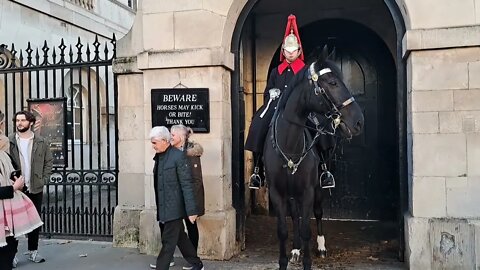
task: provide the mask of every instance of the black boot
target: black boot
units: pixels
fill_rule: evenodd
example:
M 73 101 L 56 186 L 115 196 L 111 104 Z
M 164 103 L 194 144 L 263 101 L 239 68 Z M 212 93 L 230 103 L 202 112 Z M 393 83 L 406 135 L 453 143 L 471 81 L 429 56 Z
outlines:
M 319 181 L 320 180 L 321 187 L 324 189 L 334 188 L 335 186 L 335 180 L 333 174 L 328 171 L 326 164 L 322 164 L 320 177 Z

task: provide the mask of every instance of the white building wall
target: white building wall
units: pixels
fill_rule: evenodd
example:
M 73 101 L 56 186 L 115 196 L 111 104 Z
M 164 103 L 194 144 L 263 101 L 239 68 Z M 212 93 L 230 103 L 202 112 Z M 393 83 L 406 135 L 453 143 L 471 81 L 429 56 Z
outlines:
M 111 38 L 114 32 L 118 39 L 124 36 L 130 29 L 135 15 L 135 11 L 124 4 L 127 0 L 118 1 L 112 0 L 93 1 L 93 9 L 90 10 L 82 6 L 75 4 L 75 0 L 16 0 L 8 1 L 4 0 L 0 2 L 0 43 L 10 45 L 14 42 L 17 50 L 26 48 L 28 42 L 31 42 L 33 47 L 42 46 L 45 39 L 50 46 L 58 46 L 62 37 L 66 44 L 76 44 L 78 37 L 82 37 L 82 42 L 93 42 L 95 35 L 99 35 L 101 39 Z
M 477 269 L 480 265 L 479 257 L 480 251 L 478 218 L 480 217 L 480 200 L 477 194 L 480 190 L 480 173 L 477 166 L 480 161 L 480 106 L 477 101 L 480 96 L 480 86 L 478 81 L 480 54 L 480 16 L 479 1 L 437 1 L 427 0 L 419 1 L 407 0 L 398 2 L 407 25 L 407 31 L 403 40 L 403 49 L 407 66 L 408 104 L 409 178 L 409 211 L 406 215 L 405 231 L 406 243 L 406 256 L 410 269 Z

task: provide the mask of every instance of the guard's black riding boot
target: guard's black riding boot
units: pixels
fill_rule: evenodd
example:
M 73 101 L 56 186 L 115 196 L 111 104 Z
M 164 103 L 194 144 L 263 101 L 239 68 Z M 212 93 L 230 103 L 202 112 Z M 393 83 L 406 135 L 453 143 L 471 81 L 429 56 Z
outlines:
M 333 174 L 330 173 L 327 168 L 326 164 L 325 163 L 321 165 L 320 183 L 322 188 L 325 189 L 335 188 L 335 180 Z

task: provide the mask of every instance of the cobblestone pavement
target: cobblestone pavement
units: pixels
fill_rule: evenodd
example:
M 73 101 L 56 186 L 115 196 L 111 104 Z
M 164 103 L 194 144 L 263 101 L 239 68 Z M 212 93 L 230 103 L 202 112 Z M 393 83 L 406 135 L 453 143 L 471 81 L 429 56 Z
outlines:
M 313 269 L 329 270 L 333 269 L 358 270 L 395 270 L 406 269 L 403 263 L 397 261 L 398 245 L 398 229 L 394 223 L 367 222 L 349 222 L 327 221 L 323 223 L 328 253 L 327 258 L 313 257 Z M 23 254 L 26 249 L 26 238 L 20 239 L 18 270 L 101 270 L 105 269 L 126 270 L 149 270 L 149 264 L 155 262 L 155 256 L 140 254 L 137 249 L 119 248 L 114 248 L 110 242 L 83 241 L 46 239 L 41 239 L 39 253 L 46 258 L 46 263 L 36 264 L 28 261 Z M 269 270 L 278 269 L 278 242 L 275 229 L 275 219 L 267 216 L 253 216 L 247 218 L 246 229 L 246 249 L 237 256 L 227 261 L 210 261 L 204 260 L 205 270 L 241 270 L 245 269 L 258 270 Z M 186 265 L 178 250 L 175 255 L 176 265 L 170 269 L 179 270 Z M 288 269 L 292 270 L 303 269 L 300 265 L 290 265 Z M 312 232 L 315 232 L 314 224 L 312 220 Z
M 145 270 L 149 269 L 149 264 L 155 262 L 155 257 L 147 255 L 139 254 L 137 249 L 119 248 L 112 247 L 111 243 L 105 242 L 86 241 L 52 240 L 42 239 L 40 242 L 39 253 L 46 258 L 46 262 L 38 264 L 33 263 L 27 260 L 23 253 L 26 249 L 26 239 L 21 239 L 18 253 L 19 263 L 17 269 L 22 270 L 99 270 L 115 269 L 116 270 Z M 279 269 L 275 258 L 270 257 L 267 258 L 247 256 L 242 252 L 240 255 L 228 261 L 204 261 L 205 270 L 218 270 L 222 269 L 231 270 L 251 269 L 252 270 L 262 270 Z M 397 270 L 404 269 L 402 264 L 398 262 L 373 262 L 371 263 L 360 263 L 356 265 L 341 266 L 332 264 L 314 268 L 328 270 L 332 269 L 381 270 Z M 185 264 L 184 260 L 179 257 L 175 257 L 176 266 L 169 268 L 175 270 L 180 270 Z M 289 266 L 289 269 L 302 269 L 298 266 Z

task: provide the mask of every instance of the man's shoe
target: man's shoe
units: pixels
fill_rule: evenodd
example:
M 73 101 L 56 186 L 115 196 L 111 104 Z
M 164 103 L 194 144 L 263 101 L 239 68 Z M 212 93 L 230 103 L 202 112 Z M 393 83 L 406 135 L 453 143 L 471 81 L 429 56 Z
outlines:
M 194 270 L 204 270 L 203 264 L 198 264 L 200 265 L 193 265 L 191 269 Z
M 151 264 L 149 265 L 151 269 L 156 269 L 156 264 Z M 169 265 L 171 267 L 173 267 L 175 264 L 174 260 L 173 262 L 172 260 Z
M 18 263 L 18 259 L 15 254 L 13 261 L 12 262 L 12 268 L 16 268 Z
M 37 263 L 41 263 L 45 262 L 45 258 L 44 258 L 40 255 L 39 254 L 37 250 L 32 250 L 34 251 L 29 251 L 28 258 L 31 261 Z
M 189 270 L 193 269 L 193 266 L 183 266 L 182 269 L 185 270 Z

